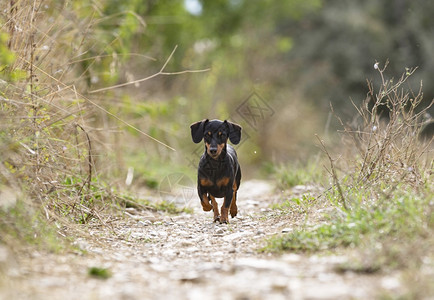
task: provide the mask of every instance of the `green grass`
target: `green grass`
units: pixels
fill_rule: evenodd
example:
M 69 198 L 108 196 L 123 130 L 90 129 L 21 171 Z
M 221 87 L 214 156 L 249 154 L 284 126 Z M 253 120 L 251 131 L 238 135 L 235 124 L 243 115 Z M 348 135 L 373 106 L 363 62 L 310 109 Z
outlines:
M 16 205 L 7 209 L 0 208 L 0 243 L 5 244 L 14 249 L 21 248 L 24 246 L 29 246 L 37 249 L 50 251 L 51 252 L 60 252 L 68 247 L 70 239 L 62 237 L 57 233 L 58 229 L 55 223 L 50 222 L 39 208 L 36 208 L 21 201 L 17 201 Z
M 189 208 L 176 206 L 175 203 L 163 200 L 156 202 L 145 199 L 139 198 L 124 194 L 117 194 L 113 197 L 117 203 L 122 207 L 131 208 L 129 207 L 140 209 L 145 209 L 164 212 L 171 214 L 189 213 L 193 213 L 193 210 Z
M 318 166 L 318 162 L 316 159 L 312 159 L 305 163 L 299 162 L 282 165 L 276 167 L 270 166 L 268 167 L 269 171 L 274 175 L 278 188 L 282 189 L 286 189 L 291 188 L 298 185 L 304 185 L 313 183 L 318 184 L 322 183 L 323 179 L 325 178 L 324 173 L 324 169 L 320 166 Z
M 157 190 L 162 182 L 166 177 L 176 173 L 183 174 L 195 181 L 197 170 L 184 162 L 180 163 L 176 158 L 154 156 L 148 157 L 143 155 L 143 150 L 134 149 L 125 155 L 126 165 L 129 166 L 134 166 L 134 176 L 133 185 L 144 185 L 151 189 Z M 199 161 L 199 157 L 194 157 L 198 161 Z M 123 173 L 118 176 L 125 176 Z M 126 170 L 124 170 L 125 174 Z
M 63 189 L 55 191 L 52 195 L 52 208 L 61 216 L 79 224 L 87 224 L 90 220 L 97 219 L 97 214 L 95 210 L 99 211 L 103 210 L 115 213 L 120 211 L 124 208 L 135 208 L 141 210 L 161 211 L 171 214 L 188 213 L 192 213 L 192 209 L 185 207 L 177 207 L 174 203 L 164 200 L 156 202 L 145 199 L 141 199 L 130 195 L 124 191 L 120 191 L 106 182 L 102 179 L 97 177 L 93 178 L 89 188 L 85 182 L 80 178 L 69 176 L 64 179 Z
M 191 214 L 193 212 L 192 209 L 184 207 L 179 207 L 177 206 L 173 203 L 165 201 L 159 201 L 161 202 L 154 203 L 150 203 L 151 207 L 158 211 L 163 211 L 172 214 L 179 214 L 185 212 L 185 213 L 189 213 Z
M 271 204 L 271 209 L 276 210 L 278 210 L 284 213 L 291 211 L 296 211 L 302 213 L 304 213 L 317 202 L 317 198 L 311 195 L 301 195 L 301 197 L 294 197 L 286 200 L 280 203 L 276 203 L 272 205 Z
M 90 276 L 96 278 L 103 279 L 107 279 L 111 277 L 112 275 L 110 271 L 106 268 L 94 267 L 90 267 L 88 270 L 89 277 Z
M 362 187 L 354 188 L 346 193 L 351 194 L 351 209 L 327 216 L 329 222 L 313 227 L 306 227 L 298 228 L 290 233 L 276 236 L 268 240 L 267 245 L 261 250 L 272 252 L 293 251 L 311 253 L 321 251 L 333 251 L 337 248 L 356 248 L 362 252 L 360 259 L 354 261 L 351 265 L 342 266 L 342 269 L 355 270 L 378 270 L 382 267 L 387 268 L 396 268 L 419 264 L 422 257 L 417 252 L 424 250 L 433 253 L 434 217 L 433 188 L 427 185 L 425 189 L 418 193 L 405 186 L 396 188 L 389 198 L 380 198 L 373 203 L 366 197 L 369 193 Z M 329 192 L 327 201 L 334 201 L 335 194 Z M 420 245 L 417 250 L 413 249 L 416 245 Z M 409 251 L 415 255 L 408 256 Z

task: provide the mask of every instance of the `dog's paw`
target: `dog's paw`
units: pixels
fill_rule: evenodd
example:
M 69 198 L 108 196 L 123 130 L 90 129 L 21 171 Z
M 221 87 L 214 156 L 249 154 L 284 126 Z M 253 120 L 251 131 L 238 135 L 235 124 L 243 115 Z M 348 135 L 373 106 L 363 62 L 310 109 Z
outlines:
M 229 222 L 228 218 L 226 217 L 221 216 L 219 222 L 220 220 L 220 224 L 228 224 Z
M 228 218 L 228 208 L 226 208 L 223 206 L 222 205 L 221 212 L 220 223 L 229 223 Z
M 229 221 L 227 220 L 220 220 L 220 224 L 229 224 Z
M 237 211 L 237 207 L 236 205 L 232 205 L 230 209 L 230 213 L 232 218 L 233 218 L 237 215 L 238 209 Z
M 204 211 L 211 211 L 213 208 L 213 206 L 208 202 L 201 201 L 201 204 Z
M 220 216 L 216 216 L 215 218 L 214 216 L 214 222 L 220 222 Z

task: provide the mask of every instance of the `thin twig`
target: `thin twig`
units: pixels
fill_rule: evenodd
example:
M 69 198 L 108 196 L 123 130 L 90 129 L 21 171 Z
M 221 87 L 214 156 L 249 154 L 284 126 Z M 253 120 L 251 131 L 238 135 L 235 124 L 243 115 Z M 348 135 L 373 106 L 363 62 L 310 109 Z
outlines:
M 91 141 L 88 133 L 87 132 L 80 124 L 76 123 L 75 125 L 81 129 L 85 134 L 87 139 L 88 145 L 88 176 L 86 181 L 82 186 L 79 191 L 78 194 L 80 194 L 83 188 L 86 184 L 87 182 L 88 192 L 90 192 L 92 176 L 92 152 Z
M 316 137 L 319 141 L 321 145 L 321 150 L 327 155 L 330 162 L 332 175 L 334 183 L 337 189 L 341 199 L 341 202 L 345 210 L 348 210 L 346 203 L 345 197 L 344 197 L 342 189 L 337 175 L 333 161 L 334 161 L 331 157 L 325 146 L 323 141 L 320 139 L 318 135 L 315 135 Z
M 169 62 L 173 56 L 177 48 L 177 46 L 175 46 L 175 47 L 162 67 L 159 72 L 144 78 L 112 86 L 98 89 L 90 91 L 88 91 L 89 94 L 101 92 L 118 88 L 126 86 L 143 82 L 162 75 L 179 75 L 189 73 L 195 73 L 206 72 L 210 70 L 210 68 L 199 70 L 187 70 L 176 72 L 164 72 L 164 70 Z
M 156 142 L 173 151 L 177 151 L 174 148 L 153 137 L 150 135 L 139 129 L 135 126 L 126 121 L 125 121 L 117 116 L 115 114 L 111 113 L 100 105 L 93 101 L 76 91 L 75 90 L 75 86 L 71 86 L 67 85 L 42 69 L 34 65 L 34 68 L 41 72 L 67 89 L 69 89 L 74 92 L 81 98 L 85 100 L 112 117 L 118 121 L 131 128 L 152 140 Z M 23 58 L 24 61 L 28 62 L 28 61 Z

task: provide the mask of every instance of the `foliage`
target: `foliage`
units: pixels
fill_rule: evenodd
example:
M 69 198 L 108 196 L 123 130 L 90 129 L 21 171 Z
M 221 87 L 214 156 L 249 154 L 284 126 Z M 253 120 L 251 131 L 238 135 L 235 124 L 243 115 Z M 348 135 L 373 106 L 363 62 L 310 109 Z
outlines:
M 0 27 L 1 35 L 0 52 L 2 72 L 0 103 L 0 117 L 2 121 L 0 125 L 0 213 L 9 216 L 1 222 L 2 242 L 9 243 L 13 242 L 12 236 L 16 235 L 21 240 L 32 242 L 26 229 L 43 230 L 50 231 L 54 223 L 61 220 L 85 224 L 94 218 L 98 219 L 101 212 L 117 205 L 115 196 L 107 183 L 109 176 L 103 176 L 104 170 L 98 167 L 105 165 L 100 148 L 105 146 L 95 141 L 99 133 L 91 133 L 93 129 L 90 119 L 99 117 L 92 108 L 99 108 L 103 114 L 110 115 L 109 111 L 84 95 L 81 88 L 91 81 L 93 75 L 90 65 L 83 67 L 82 63 L 90 61 L 76 53 L 91 53 L 90 49 L 99 50 L 88 43 L 93 39 L 86 39 L 91 33 L 98 35 L 101 31 L 91 31 L 92 21 L 90 14 L 83 17 L 77 25 L 75 18 L 84 13 L 81 9 L 67 11 L 73 7 L 54 1 L 12 1 L 0 3 L 1 19 L 6 20 Z M 50 239 L 51 235 L 37 234 L 35 231 L 34 237 L 44 242 L 44 236 Z M 104 79 L 106 83 L 114 82 L 112 76 Z M 27 209 L 33 213 L 28 215 L 19 213 Z M 105 67 L 114 62 L 103 62 Z M 106 55 L 98 54 L 105 61 Z
M 424 124 L 422 117 L 427 108 L 418 110 L 418 106 L 421 102 L 421 94 L 412 94 L 401 87 L 411 74 L 411 69 L 407 72 L 395 83 L 385 79 L 385 68 L 377 68 L 383 83 L 375 93 L 371 85 L 367 101 L 358 108 L 358 127 L 354 128 L 341 122 L 344 127 L 343 134 L 343 145 L 333 150 L 343 152 L 333 156 L 320 139 L 320 146 L 327 156 L 330 164 L 329 173 L 333 184 L 322 196 L 327 201 L 322 204 L 331 203 L 335 206 L 334 212 L 327 214 L 327 221 L 314 227 L 306 226 L 287 234 L 270 239 L 264 251 L 281 251 L 285 250 L 311 252 L 347 248 L 356 248 L 362 252 L 353 263 L 341 266 L 342 269 L 369 272 L 390 268 L 418 268 L 425 258 L 426 253 L 432 253 L 434 227 L 433 226 L 433 207 L 432 170 L 433 162 L 431 148 L 432 140 L 420 140 L 420 133 Z M 387 105 L 390 111 L 389 117 L 386 121 L 378 116 L 377 111 L 383 105 Z M 281 209 L 288 205 L 306 206 L 306 201 L 288 201 L 273 209 Z M 371 96 L 375 99 L 374 106 L 367 105 Z M 322 203 L 318 201 L 311 202 L 318 206 Z M 413 245 L 418 245 L 416 250 Z
M 433 3 L 422 0 L 412 1 L 381 1 L 370 0 L 361 2 L 328 1 L 317 14 L 309 15 L 300 22 L 296 23 L 289 21 L 284 22 L 279 28 L 285 34 L 293 37 L 294 47 L 286 59 L 295 63 L 288 68 L 289 77 L 303 90 L 304 96 L 327 110 L 330 101 L 339 113 L 349 118 L 353 115 L 353 110 L 349 99 L 353 99 L 358 105 L 362 102 L 367 91 L 364 81 L 367 78 L 377 84 L 382 84 L 376 76 L 373 66 L 376 61 L 392 61 L 388 69 L 392 77 L 398 77 L 406 67 L 419 67 L 419 71 L 412 78 L 408 84 L 416 90 L 422 80 L 426 84 L 433 75 L 432 42 L 429 36 L 434 24 L 428 12 L 433 7 Z M 424 84 L 425 101 L 422 106 L 427 106 L 434 95 L 433 85 Z

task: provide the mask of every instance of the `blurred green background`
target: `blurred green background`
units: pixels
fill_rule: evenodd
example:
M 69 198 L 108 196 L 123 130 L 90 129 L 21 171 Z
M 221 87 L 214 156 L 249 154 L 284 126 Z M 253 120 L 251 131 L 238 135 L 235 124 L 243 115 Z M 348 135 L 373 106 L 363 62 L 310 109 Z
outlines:
M 298 0 L 285 1 L 271 0 L 260 1 L 226 0 L 206 1 L 202 0 L 103 0 L 95 1 L 75 0 L 71 1 L 42 1 L 37 16 L 47 22 L 35 33 L 41 36 L 37 43 L 38 58 L 52 57 L 40 63 L 39 67 L 66 85 L 75 87 L 88 101 L 82 100 L 83 118 L 94 144 L 97 175 L 108 175 L 122 184 L 129 168 L 134 168 L 135 180 L 155 187 L 168 173 L 181 172 L 193 176 L 202 148 L 191 141 L 189 124 L 205 118 L 229 119 L 243 126 L 243 141 L 238 150 L 245 177 L 265 175 L 279 164 L 306 160 L 319 151 L 315 144 L 315 134 L 333 141 L 338 123 L 330 112 L 330 103 L 342 120 L 350 122 L 355 112 L 352 101 L 358 105 L 367 97 L 367 80 L 378 86 L 380 79 L 374 65 L 377 61 L 382 68 L 389 59 L 386 75 L 398 79 L 407 68 L 419 67 L 408 85 L 417 91 L 422 80 L 426 104 L 434 97 L 434 38 L 434 2 L 427 0 L 344 1 Z M 171 150 L 155 142 L 116 119 L 121 119 L 175 149 Z M 161 74 L 145 81 L 140 80 L 158 73 L 167 61 L 164 72 L 181 74 Z M 9 22 L 1 30 L 13 35 Z M 116 89 L 112 86 L 129 83 Z

